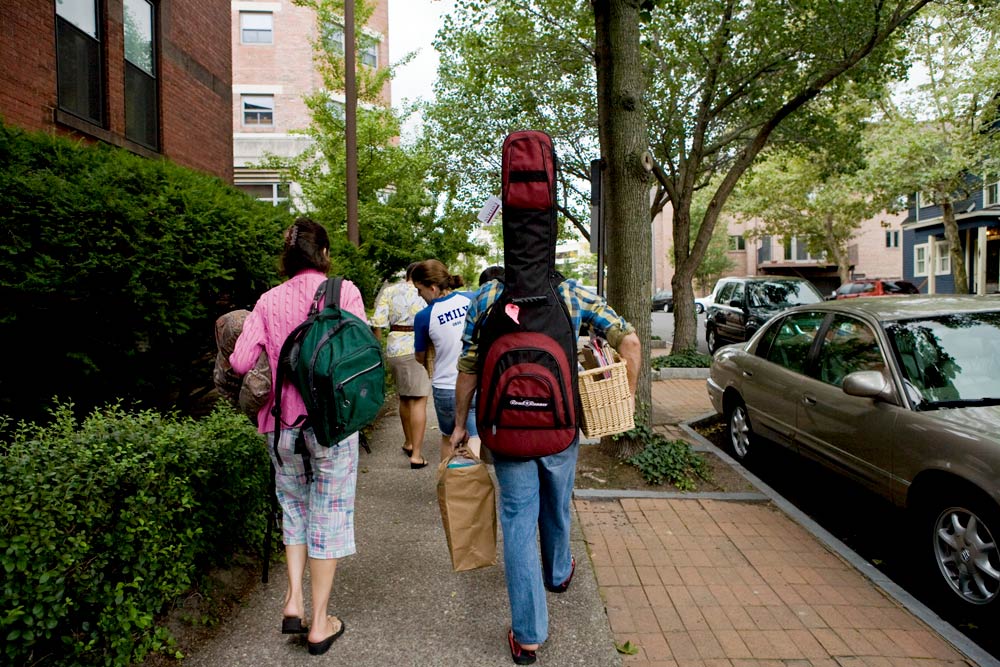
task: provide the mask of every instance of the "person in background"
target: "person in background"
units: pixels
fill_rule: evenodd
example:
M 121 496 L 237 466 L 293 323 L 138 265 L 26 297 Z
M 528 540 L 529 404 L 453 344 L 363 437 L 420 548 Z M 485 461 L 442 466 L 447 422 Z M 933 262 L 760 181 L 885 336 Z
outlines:
M 426 426 L 426 413 L 427 399 L 431 392 L 431 386 L 427 370 L 414 359 L 414 318 L 426 305 L 411 281 L 412 271 L 420 263 L 414 262 L 407 267 L 404 280 L 387 286 L 377 296 L 371 323 L 377 336 L 381 337 L 381 329 L 389 328 L 386 346 L 386 356 L 399 398 L 399 413 L 405 439 L 401 449 L 409 458 L 411 470 L 427 466 L 422 450 Z
M 272 412 L 278 362 L 271 363 L 272 393 L 258 413 L 258 431 L 266 436 L 275 473 L 276 493 L 283 512 L 283 535 L 287 564 L 288 586 L 284 600 L 282 634 L 307 634 L 309 654 L 324 654 L 345 629 L 344 621 L 327 613 L 338 560 L 355 552 L 354 513 L 359 437 L 355 432 L 331 448 L 319 445 L 311 428 L 292 427 L 307 412 L 300 394 L 289 381 L 282 388 L 282 424 L 276 424 Z M 247 318 L 229 361 L 236 373 L 244 374 L 253 368 L 262 350 L 270 360 L 278 360 L 280 349 L 290 332 L 305 320 L 317 290 L 330 268 L 328 233 L 322 225 L 302 216 L 285 233 L 281 266 L 287 280 L 263 294 Z M 366 321 L 365 308 L 360 291 L 350 280 L 342 281 L 340 307 Z M 312 612 L 306 625 L 303 579 L 307 563 L 310 571 Z M 302 454 L 306 449 L 311 458 L 313 481 L 309 483 Z
M 503 266 L 494 265 L 488 267 L 481 272 L 478 279 L 478 285 L 481 287 L 489 281 L 497 279 L 502 280 L 504 277 L 505 270 Z
M 493 464 L 499 487 L 499 509 L 503 538 L 505 571 L 512 621 L 507 640 L 513 661 L 518 664 L 534 664 L 537 650 L 548 637 L 548 619 L 545 589 L 559 594 L 567 590 L 575 571 L 575 559 L 570 552 L 571 502 L 579 443 L 578 438 L 563 452 L 536 458 L 509 458 L 493 453 Z M 641 359 L 641 344 L 633 326 L 624 320 L 599 296 L 570 279 L 559 283 L 558 290 L 577 332 L 586 323 L 607 340 L 626 362 L 630 390 L 635 397 Z M 455 428 L 451 436 L 452 447 L 460 447 L 467 436 L 464 426 L 478 381 L 477 371 L 479 355 L 485 356 L 486 350 L 479 350 L 473 336 L 476 325 L 503 292 L 504 283 L 494 280 L 483 285 L 471 300 L 464 326 L 456 383 Z
M 428 305 L 416 315 L 414 322 L 415 334 L 415 357 L 418 363 L 426 363 L 428 349 L 432 344 L 435 351 L 434 369 L 431 379 L 433 397 L 441 438 L 440 460 L 446 460 L 452 453 L 450 437 L 455 427 L 455 383 L 458 375 L 457 362 L 462 343 L 462 333 L 471 293 L 454 291 L 465 284 L 463 278 L 449 273 L 445 265 L 435 258 L 420 263 L 413 269 L 412 280 L 420 295 Z M 463 425 L 462 432 L 467 432 L 478 441 L 474 411 L 465 413 L 469 424 Z

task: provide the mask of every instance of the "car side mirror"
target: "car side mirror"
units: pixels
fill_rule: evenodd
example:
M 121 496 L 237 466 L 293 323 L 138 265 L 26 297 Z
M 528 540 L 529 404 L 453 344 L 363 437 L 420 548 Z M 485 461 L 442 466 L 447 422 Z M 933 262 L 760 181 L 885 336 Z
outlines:
M 866 371 L 857 371 L 849 374 L 843 379 L 842 390 L 848 395 L 887 401 L 895 403 L 895 393 L 890 382 L 881 371 L 873 370 Z
M 729 306 L 736 308 L 742 308 L 743 306 L 742 301 L 738 299 L 733 299 L 729 301 Z

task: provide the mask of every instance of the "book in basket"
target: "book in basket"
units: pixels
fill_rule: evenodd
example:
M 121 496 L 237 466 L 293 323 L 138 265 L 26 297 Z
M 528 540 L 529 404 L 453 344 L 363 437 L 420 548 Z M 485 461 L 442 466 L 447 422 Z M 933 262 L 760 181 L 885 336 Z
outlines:
M 626 363 L 618 356 L 617 352 L 601 339 L 595 338 L 589 348 L 592 354 L 584 354 L 586 364 L 594 364 L 593 368 L 579 371 L 578 380 L 583 416 L 582 431 L 589 438 L 596 438 L 625 432 L 634 429 L 634 400 L 629 389 Z

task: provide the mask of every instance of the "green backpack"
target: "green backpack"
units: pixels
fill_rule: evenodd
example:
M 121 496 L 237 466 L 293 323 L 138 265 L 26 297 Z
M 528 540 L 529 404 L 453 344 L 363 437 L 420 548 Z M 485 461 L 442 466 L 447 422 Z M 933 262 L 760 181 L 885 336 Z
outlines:
M 282 346 L 279 357 L 273 410 L 277 427 L 311 426 L 319 443 L 327 447 L 335 445 L 349 435 L 374 422 L 384 401 L 384 371 L 381 345 L 365 322 L 354 315 L 340 308 L 341 277 L 325 280 L 318 288 L 306 320 L 291 332 Z M 302 396 L 307 410 L 307 418 L 288 425 L 281 421 L 281 389 L 286 375 Z

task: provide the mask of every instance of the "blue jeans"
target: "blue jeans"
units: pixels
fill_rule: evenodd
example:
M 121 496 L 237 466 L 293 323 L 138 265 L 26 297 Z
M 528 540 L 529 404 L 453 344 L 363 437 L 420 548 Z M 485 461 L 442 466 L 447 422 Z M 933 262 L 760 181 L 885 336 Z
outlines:
M 433 387 L 432 392 L 439 429 L 442 435 L 447 437 L 451 435 L 455 426 L 455 389 Z M 473 395 L 466 422 L 466 429 L 470 437 L 478 437 L 476 424 L 475 395 Z
M 571 502 L 579 444 L 576 439 L 567 449 L 560 453 L 533 459 L 512 459 L 494 455 L 494 465 L 500 493 L 500 511 L 507 587 L 511 611 L 514 638 L 521 644 L 541 644 L 547 639 L 548 617 L 544 585 L 558 586 L 569 577 L 571 570 L 570 535 L 571 521 Z M 536 533 L 541 544 L 541 563 L 536 545 Z

